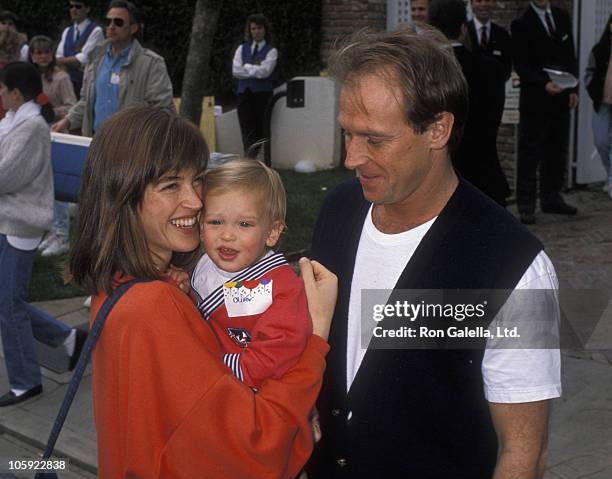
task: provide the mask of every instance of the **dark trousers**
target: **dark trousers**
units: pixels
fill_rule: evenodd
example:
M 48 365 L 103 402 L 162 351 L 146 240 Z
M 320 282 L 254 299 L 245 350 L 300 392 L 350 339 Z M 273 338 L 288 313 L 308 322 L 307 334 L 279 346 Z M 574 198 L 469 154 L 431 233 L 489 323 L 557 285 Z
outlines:
M 569 109 L 565 106 L 552 111 L 536 112 L 521 112 L 519 132 L 519 141 L 517 171 L 517 189 L 516 194 L 519 213 L 534 213 L 536 204 L 537 171 L 539 166 L 539 186 L 540 204 L 548 206 L 556 204 L 563 201 L 560 192 L 563 184 L 568 148 L 569 126 Z
M 256 157 L 259 147 L 254 148 L 250 153 L 249 150 L 253 144 L 264 139 L 265 135 L 264 128 L 266 106 L 273 93 L 268 91 L 264 92 L 254 92 L 247 90 L 246 92 L 238 94 L 238 101 L 237 110 L 241 131 L 245 155 L 250 155 Z
M 82 86 L 82 81 L 71 80 L 72 82 L 73 87 L 75 95 L 78 101 L 80 99 L 80 95 Z

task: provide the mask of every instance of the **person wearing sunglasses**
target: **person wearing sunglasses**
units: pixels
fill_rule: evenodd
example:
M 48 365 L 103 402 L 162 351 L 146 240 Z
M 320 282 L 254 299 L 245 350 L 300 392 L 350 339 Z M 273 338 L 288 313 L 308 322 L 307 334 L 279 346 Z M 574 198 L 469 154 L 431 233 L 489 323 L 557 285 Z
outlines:
M 121 0 L 113 0 L 110 4 L 104 22 L 106 41 L 95 47 L 85 68 L 80 100 L 70 110 L 67 116 L 53 125 L 52 131 L 58 132 L 79 129 L 84 136 L 92 136 L 111 115 L 125 107 L 139 105 L 158 106 L 174 110 L 172 86 L 164 59 L 154 52 L 141 46 L 137 38 L 140 28 L 140 15 L 132 2 Z
M 72 24 L 64 30 L 57 48 L 56 55 L 57 65 L 65 67 L 70 76 L 78 100 L 83 80 L 83 69 L 88 62 L 93 49 L 104 41 L 104 35 L 101 26 L 96 23 L 89 18 L 91 7 L 91 0 L 71 0 L 68 4 L 69 11 Z

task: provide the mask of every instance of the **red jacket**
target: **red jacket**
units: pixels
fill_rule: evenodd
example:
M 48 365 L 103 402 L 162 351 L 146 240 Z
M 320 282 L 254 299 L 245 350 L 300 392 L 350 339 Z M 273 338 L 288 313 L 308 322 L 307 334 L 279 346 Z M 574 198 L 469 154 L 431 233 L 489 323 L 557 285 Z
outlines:
M 222 364 L 219 343 L 188 297 L 172 284 L 156 281 L 135 285 L 116 305 L 109 317 L 93 354 L 93 406 L 97 433 L 99 477 L 104 478 L 259 478 L 293 478 L 311 454 L 312 437 L 308 416 L 319 391 L 328 345 L 319 337 L 311 336 L 304 352 L 297 364 L 280 379 L 267 381 L 257 394 L 236 379 L 230 370 Z M 94 317 L 107 295 L 101 294 L 94 298 L 91 312 Z

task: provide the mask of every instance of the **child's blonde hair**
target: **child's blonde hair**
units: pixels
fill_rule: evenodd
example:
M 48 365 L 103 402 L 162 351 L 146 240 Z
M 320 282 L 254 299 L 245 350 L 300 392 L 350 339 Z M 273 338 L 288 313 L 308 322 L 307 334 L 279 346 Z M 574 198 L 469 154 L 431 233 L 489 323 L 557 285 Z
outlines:
M 238 158 L 206 172 L 204 179 L 204 195 L 213 190 L 219 190 L 225 192 L 236 189 L 241 189 L 254 193 L 259 196 L 259 209 L 271 222 L 280 221 L 283 227 L 286 227 L 285 219 L 286 215 L 286 193 L 281 178 L 277 172 L 260 161 L 248 158 Z

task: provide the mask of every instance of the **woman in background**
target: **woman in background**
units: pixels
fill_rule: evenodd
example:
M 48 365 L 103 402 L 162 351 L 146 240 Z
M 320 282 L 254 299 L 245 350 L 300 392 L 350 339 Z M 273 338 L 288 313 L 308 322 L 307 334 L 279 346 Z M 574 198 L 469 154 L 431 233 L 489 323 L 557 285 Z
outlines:
M 233 76 L 238 80 L 238 101 L 237 110 L 242 136 L 245 155 L 255 158 L 259 150 L 259 144 L 264 138 L 264 123 L 266 106 L 273 93 L 277 78 L 276 70 L 278 55 L 277 49 L 272 46 L 271 41 L 270 25 L 266 17 L 262 14 L 252 14 L 247 19 L 245 29 L 245 40 L 235 51 L 232 67 Z
M 52 40 L 47 36 L 39 35 L 32 38 L 29 44 L 29 61 L 36 66 L 41 75 L 44 93 L 48 96 L 50 102 L 53 107 L 55 117 L 54 121 L 57 121 L 66 116 L 67 112 L 76 102 L 76 96 L 69 75 L 57 66 L 54 51 L 54 46 Z
M 31 39 L 29 46 L 29 61 L 36 66 L 41 75 L 43 90 L 52 105 L 55 116 L 54 122 L 64 118 L 69 110 L 77 101 L 71 80 L 68 74 L 56 66 L 56 60 L 53 51 L 53 43 L 51 39 L 45 36 L 39 35 Z M 69 230 L 70 224 L 69 203 L 54 201 L 54 220 L 52 230 L 39 245 L 39 249 L 43 257 L 57 256 L 67 252 L 69 247 Z
M 610 61 L 611 53 L 612 29 L 612 14 L 608 19 L 606 26 L 598 43 L 594 45 L 590 55 L 585 77 L 586 88 L 593 102 L 593 135 L 595 144 L 600 156 L 607 175 L 604 189 L 612 199 L 612 65 Z
M 42 393 L 42 379 L 36 351 L 35 339 L 53 347 L 62 346 L 71 357 L 70 369 L 74 368 L 87 333 L 74 330 L 27 303 L 26 298 L 36 250 L 44 233 L 51 225 L 53 214 L 53 181 L 50 157 L 50 141 L 49 124 L 53 118 L 53 111 L 43 91 L 39 73 L 30 63 L 14 62 L 6 65 L 0 72 L 0 95 L 6 114 L 0 125 L 0 327 L 10 391 L 0 397 L 0 407 L 16 404 Z

